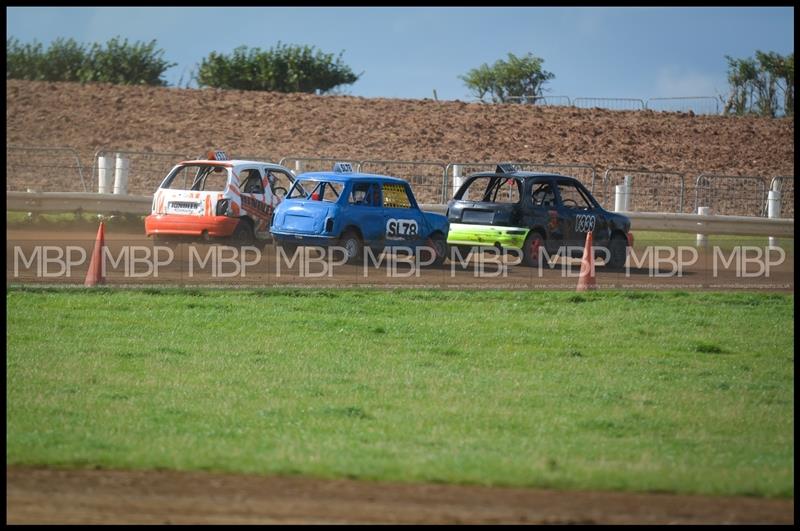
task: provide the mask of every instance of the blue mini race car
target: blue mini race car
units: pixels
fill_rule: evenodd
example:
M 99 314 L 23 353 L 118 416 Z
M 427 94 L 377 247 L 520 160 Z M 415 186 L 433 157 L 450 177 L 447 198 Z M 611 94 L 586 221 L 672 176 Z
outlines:
M 386 176 L 353 172 L 350 163 L 336 163 L 332 172 L 310 172 L 299 175 L 281 204 L 276 208 L 272 222 L 271 232 L 276 244 L 291 252 L 298 246 L 343 247 L 349 262 L 358 262 L 363 255 L 366 246 L 378 252 L 386 248 L 401 246 L 414 250 L 420 248 L 420 255 L 427 253 L 425 260 L 440 265 L 448 256 L 447 237 L 450 224 L 445 216 L 421 211 L 408 183 L 402 179 Z

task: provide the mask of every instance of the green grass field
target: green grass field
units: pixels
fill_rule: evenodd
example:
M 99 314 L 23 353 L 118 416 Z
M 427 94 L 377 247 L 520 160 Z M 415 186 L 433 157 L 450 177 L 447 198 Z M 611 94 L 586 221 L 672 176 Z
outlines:
M 606 292 L 595 293 L 389 290 L 252 290 L 11 288 L 7 292 L 7 465 L 201 470 L 403 481 L 784 497 L 793 497 L 794 441 L 793 295 L 754 293 Z

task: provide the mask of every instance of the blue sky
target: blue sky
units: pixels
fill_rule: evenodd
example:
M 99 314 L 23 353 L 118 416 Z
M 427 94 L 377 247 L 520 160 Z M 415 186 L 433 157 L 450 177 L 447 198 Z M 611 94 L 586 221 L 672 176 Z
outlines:
M 787 54 L 794 50 L 794 9 L 790 7 L 755 8 L 737 7 L 684 8 L 500 7 L 299 7 L 138 7 L 7 7 L 7 35 L 28 43 L 36 39 L 46 45 L 58 37 L 73 38 L 82 43 L 105 42 L 118 35 L 133 41 L 157 40 L 166 60 L 179 64 L 166 71 L 164 78 L 173 86 L 183 79 L 182 87 L 197 64 L 212 51 L 229 54 L 238 45 L 268 49 L 279 42 L 315 46 L 328 54 L 343 52 L 342 60 L 362 77 L 340 91 L 354 96 L 400 98 L 432 98 L 434 88 L 440 100 L 472 99 L 460 76 L 476 66 L 506 58 L 508 51 L 520 56 L 529 52 L 544 59 L 544 68 L 556 76 L 545 85 L 548 94 L 574 97 L 635 98 L 693 96 L 714 96 L 727 93 L 727 64 L 724 56 L 753 57 L 756 49 Z

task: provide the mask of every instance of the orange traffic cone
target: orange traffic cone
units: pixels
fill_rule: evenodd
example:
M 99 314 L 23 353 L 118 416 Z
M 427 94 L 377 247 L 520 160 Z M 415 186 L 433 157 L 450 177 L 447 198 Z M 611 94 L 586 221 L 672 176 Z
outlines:
M 585 246 L 581 263 L 581 267 L 580 274 L 576 291 L 580 292 L 597 289 L 596 283 L 594 261 L 592 246 L 593 244 L 592 232 L 591 231 L 587 233 Z
M 88 287 L 94 286 L 105 281 L 103 274 L 103 250 L 105 246 L 104 241 L 104 223 L 101 222 L 98 230 L 90 264 L 89 269 L 86 276 L 84 285 Z

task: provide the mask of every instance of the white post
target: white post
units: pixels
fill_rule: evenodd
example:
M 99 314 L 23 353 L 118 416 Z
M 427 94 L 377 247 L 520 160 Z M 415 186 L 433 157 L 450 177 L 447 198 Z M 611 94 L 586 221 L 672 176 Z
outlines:
M 696 247 L 708 247 L 708 239 L 706 234 L 702 233 L 697 233 L 696 238 Z M 698 207 L 697 215 L 710 215 L 710 207 Z M 701 226 L 705 225 L 704 221 L 697 224 Z
M 781 210 L 781 195 L 779 190 L 772 190 L 768 192 L 768 218 L 771 219 L 780 218 Z M 778 247 L 778 242 L 777 238 L 770 236 L 769 239 L 769 247 Z
M 453 196 L 461 186 L 463 181 L 462 178 L 462 170 L 461 165 L 453 165 Z
M 122 156 L 121 154 L 117 153 L 116 159 L 114 185 L 113 194 L 120 194 L 124 195 L 128 193 L 128 180 L 130 161 L 128 158 Z
M 295 174 L 298 175 L 302 173 L 303 173 L 303 161 L 299 160 L 295 160 Z
M 621 212 L 625 211 L 624 207 L 625 197 L 625 185 L 615 185 L 615 195 L 614 212 Z
M 630 210 L 631 179 L 629 175 L 624 175 L 624 184 L 615 186 L 615 203 L 614 212 L 626 212 Z
M 615 185 L 615 203 L 614 212 L 625 212 L 629 211 L 629 189 L 624 185 Z
M 114 161 L 112 156 L 98 156 L 98 193 L 112 193 L 112 183 L 114 168 Z

